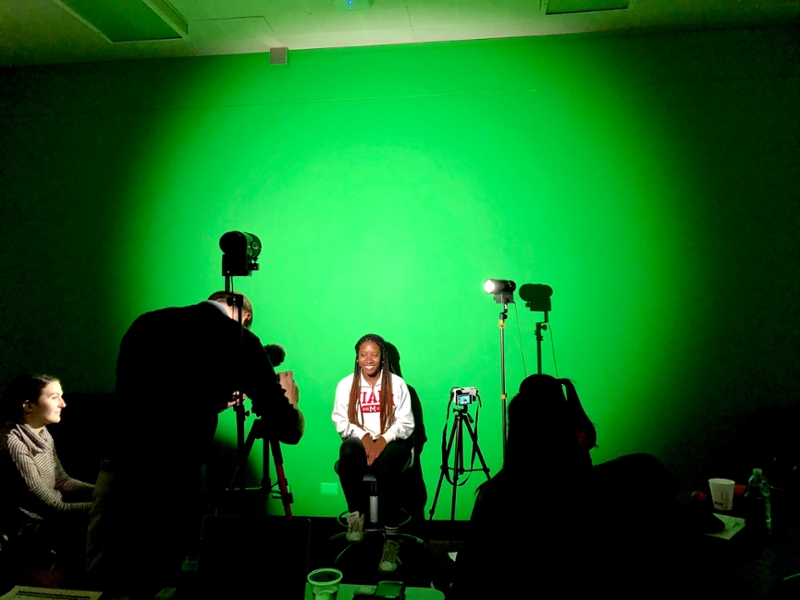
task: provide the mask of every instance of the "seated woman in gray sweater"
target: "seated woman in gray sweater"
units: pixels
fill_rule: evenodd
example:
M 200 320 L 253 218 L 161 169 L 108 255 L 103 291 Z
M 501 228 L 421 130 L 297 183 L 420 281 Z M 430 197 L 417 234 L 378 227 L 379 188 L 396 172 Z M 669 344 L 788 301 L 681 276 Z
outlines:
M 4 424 L 0 430 L 0 481 L 3 491 L 0 501 L 0 528 L 8 537 L 23 538 L 34 536 L 52 548 L 67 543 L 71 547 L 82 547 L 84 543 L 86 520 L 91 504 L 93 485 L 69 477 L 62 467 L 55 450 L 53 439 L 46 426 L 60 422 L 62 409 L 66 406 L 60 381 L 53 377 L 42 375 L 24 375 L 12 381 L 1 398 Z M 65 536 L 78 538 L 70 542 Z

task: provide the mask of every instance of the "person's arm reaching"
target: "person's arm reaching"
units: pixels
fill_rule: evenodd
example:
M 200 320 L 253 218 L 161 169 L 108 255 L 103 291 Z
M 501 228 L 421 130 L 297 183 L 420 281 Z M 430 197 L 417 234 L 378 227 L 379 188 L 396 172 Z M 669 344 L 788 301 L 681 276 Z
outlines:
M 281 387 L 284 391 L 286 397 L 290 404 L 295 408 L 298 413 L 298 419 L 297 426 L 301 437 L 303 435 L 305 427 L 305 418 L 302 412 L 299 408 L 300 394 L 299 388 L 294 380 L 292 371 L 278 372 L 278 379 Z
M 298 407 L 299 399 L 299 390 L 291 372 L 284 372 L 277 376 L 258 337 L 246 330 L 243 338 L 244 354 L 244 378 L 247 383 L 244 391 L 251 400 L 254 414 L 263 417 L 270 430 L 280 442 L 288 444 L 297 444 L 303 435 L 305 423 L 304 416 Z

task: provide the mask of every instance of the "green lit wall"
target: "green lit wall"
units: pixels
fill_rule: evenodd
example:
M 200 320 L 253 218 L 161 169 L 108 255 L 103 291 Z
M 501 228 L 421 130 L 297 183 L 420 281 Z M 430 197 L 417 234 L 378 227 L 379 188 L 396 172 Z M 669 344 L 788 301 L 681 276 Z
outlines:
M 555 373 L 551 344 L 554 340 L 559 374 L 573 378 L 600 435 L 595 462 L 642 450 L 659 456 L 682 482 L 696 484 L 718 463 L 718 454 L 754 411 L 798 399 L 798 141 L 799 73 L 795 33 L 778 29 L 628 37 L 567 36 L 442 44 L 291 52 L 289 67 L 270 66 L 267 54 L 0 70 L 0 175 L 2 184 L 0 374 L 41 369 L 61 375 L 66 390 L 110 391 L 118 341 L 136 314 L 164 306 L 194 303 L 222 285 L 218 239 L 226 230 L 254 231 L 264 242 L 260 273 L 236 283 L 256 303 L 256 331 L 264 341 L 283 343 L 300 385 L 309 428 L 301 445 L 284 450 L 297 514 L 334 515 L 344 509 L 343 497 L 322 496 L 320 484 L 337 481 L 332 469 L 339 442 L 330 419 L 335 384 L 351 370 L 355 339 L 377 331 L 400 348 L 404 376 L 421 396 L 430 440 L 421 459 L 431 497 L 440 471 L 439 441 L 450 387 L 474 385 L 483 393 L 480 442 L 494 472 L 500 466 L 498 308 L 480 287 L 487 276 L 553 285 L 552 328 L 545 341 L 545 371 Z M 522 306 L 511 308 L 507 332 L 507 380 L 511 391 L 526 374 L 535 371 L 535 315 Z M 191 410 L 191 381 L 176 380 L 180 411 Z M 468 517 L 476 476 L 460 495 L 459 516 Z M 224 444 L 235 436 L 232 415 L 224 416 L 219 436 Z M 448 491 L 436 515 L 447 516 Z

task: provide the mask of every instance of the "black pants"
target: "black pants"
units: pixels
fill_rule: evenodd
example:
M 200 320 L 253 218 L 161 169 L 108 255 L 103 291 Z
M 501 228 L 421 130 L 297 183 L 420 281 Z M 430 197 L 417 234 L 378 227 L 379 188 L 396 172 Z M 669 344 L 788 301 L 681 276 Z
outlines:
M 174 587 L 181 573 L 181 564 L 184 557 L 196 550 L 200 532 L 204 494 L 199 471 L 188 468 L 183 471 L 176 469 L 153 472 L 142 469 L 132 470 L 101 470 L 96 484 L 87 537 L 87 568 L 88 584 L 91 589 L 102 590 L 111 596 L 129 596 L 136 599 L 145 598 L 150 599 L 164 587 Z
M 412 446 L 411 439 L 390 441 L 371 466 L 367 466 L 366 453 L 363 443 L 359 438 L 346 438 L 341 446 L 338 471 L 341 483 L 347 502 L 349 511 L 364 514 L 368 511 L 368 497 L 364 489 L 363 478 L 366 473 L 372 473 L 376 478 L 378 487 L 381 518 L 384 525 L 392 527 L 399 525 L 401 516 L 400 505 L 400 495 L 401 475 L 409 460 Z

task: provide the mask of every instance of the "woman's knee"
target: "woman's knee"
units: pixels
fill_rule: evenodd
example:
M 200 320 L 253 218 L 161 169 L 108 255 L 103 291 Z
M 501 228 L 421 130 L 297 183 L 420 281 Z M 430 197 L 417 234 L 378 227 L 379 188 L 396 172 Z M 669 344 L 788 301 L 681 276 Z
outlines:
M 342 443 L 339 453 L 339 461 L 337 470 L 341 476 L 345 472 L 351 472 L 353 471 L 360 472 L 366 469 L 366 453 L 362 441 L 356 438 L 348 438 Z
M 384 476 L 399 476 L 405 468 L 410 458 L 410 449 L 404 444 L 396 444 L 392 441 L 373 464 L 372 470 L 377 477 Z
M 340 460 L 356 456 L 360 457 L 365 455 L 365 451 L 363 443 L 360 439 L 351 437 L 344 440 L 340 448 L 339 454 Z

